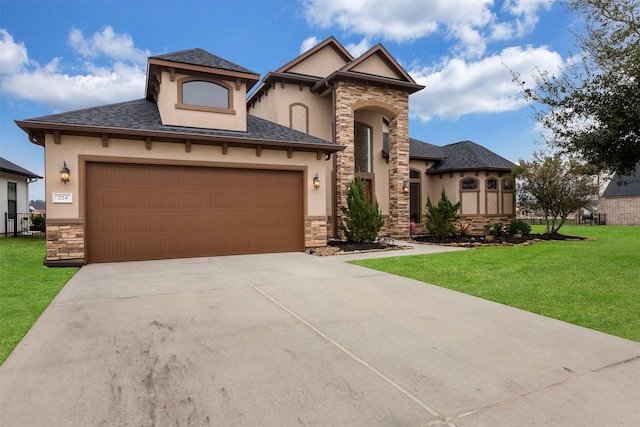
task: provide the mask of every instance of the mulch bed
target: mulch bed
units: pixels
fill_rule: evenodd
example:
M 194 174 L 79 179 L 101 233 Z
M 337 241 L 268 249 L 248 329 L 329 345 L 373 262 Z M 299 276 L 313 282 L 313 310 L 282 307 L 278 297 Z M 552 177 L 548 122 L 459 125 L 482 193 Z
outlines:
M 536 241 L 565 240 L 583 240 L 587 239 L 583 237 L 563 235 L 556 233 L 548 234 L 525 234 L 520 237 L 516 237 L 512 235 L 507 235 L 495 236 L 494 241 L 488 241 L 485 236 L 452 236 L 446 239 L 437 239 L 429 235 L 413 236 L 412 241 L 423 243 L 427 243 L 440 245 L 457 246 L 461 246 L 465 247 L 469 246 L 490 245 L 501 245 L 508 246 L 513 245 L 530 244 Z
M 523 245 L 529 245 L 537 241 L 562 240 L 568 241 L 573 240 L 584 240 L 588 238 L 575 236 L 571 236 L 556 233 L 552 234 L 527 234 L 517 238 L 511 235 L 496 236 L 494 241 L 490 242 L 486 240 L 485 236 L 462 236 L 458 237 L 452 236 L 446 239 L 436 239 L 432 236 L 428 235 L 412 236 L 411 242 L 436 245 L 466 247 L 475 247 L 489 245 L 500 245 L 504 246 Z M 406 249 L 412 247 L 392 244 L 368 243 L 357 243 L 334 240 L 328 242 L 326 247 L 315 248 L 308 251 L 309 254 L 320 256 L 330 256 L 334 255 Z

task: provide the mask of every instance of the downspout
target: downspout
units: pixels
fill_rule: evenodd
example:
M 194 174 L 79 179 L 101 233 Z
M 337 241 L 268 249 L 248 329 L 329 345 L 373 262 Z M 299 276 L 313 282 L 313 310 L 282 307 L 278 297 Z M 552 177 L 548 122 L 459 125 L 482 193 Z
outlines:
M 338 220 L 337 215 L 338 211 L 337 188 L 337 153 L 333 153 L 333 157 L 332 190 L 332 197 L 333 201 L 332 210 L 332 234 L 334 239 L 338 239 Z M 327 87 L 332 89 L 332 127 L 332 142 L 337 144 L 336 119 L 336 101 L 335 86 L 328 82 L 324 82 Z

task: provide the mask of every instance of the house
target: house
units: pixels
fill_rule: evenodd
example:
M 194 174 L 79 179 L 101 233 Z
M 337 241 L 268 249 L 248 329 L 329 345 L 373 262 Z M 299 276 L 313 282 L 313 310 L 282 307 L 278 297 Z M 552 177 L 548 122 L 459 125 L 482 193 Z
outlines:
M 640 163 L 637 163 L 635 172 L 630 175 L 623 176 L 615 174 L 600 198 L 599 205 L 599 214 L 606 214 L 606 223 L 609 225 L 640 225 Z
M 0 224 L 0 234 L 4 235 L 8 232 L 14 232 L 24 227 L 20 224 L 21 218 L 29 218 L 29 183 L 43 178 L 1 157 L 0 158 L 0 210 L 3 214 Z
M 339 237 L 340 205 L 345 203 L 347 189 L 356 172 L 366 180 L 366 190 L 377 198 L 386 221 L 384 233 L 399 237 L 408 237 L 410 217 L 420 221 L 427 196 L 438 201 L 442 186 L 453 201 L 461 200 L 463 219 L 477 225 L 514 218 L 515 206 L 510 162 L 469 141 L 439 147 L 408 138 L 409 95 L 422 89 L 380 44 L 356 59 L 333 36 L 264 77 L 199 48 L 150 57 L 147 66 L 146 98 L 15 122 L 27 133 L 34 144 L 45 146 L 47 203 L 47 265 L 56 265 L 233 254 L 297 251 L 326 245 L 328 238 Z

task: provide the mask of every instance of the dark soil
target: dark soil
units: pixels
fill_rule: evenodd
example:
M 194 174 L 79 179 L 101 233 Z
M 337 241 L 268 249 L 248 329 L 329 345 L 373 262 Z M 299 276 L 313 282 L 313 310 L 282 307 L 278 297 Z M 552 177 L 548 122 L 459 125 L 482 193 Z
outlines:
M 342 241 L 333 240 L 328 242 L 326 246 L 337 247 L 343 252 L 365 251 L 372 250 L 380 250 L 387 249 L 389 246 L 377 243 L 358 243 Z
M 536 240 L 581 240 L 586 239 L 583 237 L 569 236 L 556 233 L 550 234 L 526 234 L 521 237 L 517 238 L 512 235 L 504 235 L 496 236 L 493 242 L 487 241 L 485 236 L 451 236 L 445 239 L 437 239 L 429 235 L 413 236 L 412 240 L 418 242 L 438 244 L 483 243 L 494 243 L 501 244 L 504 242 L 511 244 L 519 244 Z

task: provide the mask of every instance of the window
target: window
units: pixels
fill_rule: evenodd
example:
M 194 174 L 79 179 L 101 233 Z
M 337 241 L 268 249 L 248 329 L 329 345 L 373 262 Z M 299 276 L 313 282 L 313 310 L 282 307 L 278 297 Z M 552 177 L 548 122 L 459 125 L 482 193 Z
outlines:
M 410 220 L 414 221 L 414 223 L 421 223 L 421 205 L 422 207 L 421 198 L 421 174 L 418 170 L 410 169 L 409 178 L 410 176 L 410 182 L 409 186 L 410 194 Z
M 478 188 L 478 180 L 476 179 L 470 178 L 466 178 L 461 181 L 461 189 L 464 190 L 477 190 Z
M 487 183 L 487 190 L 498 190 L 498 184 L 496 179 L 491 178 L 486 181 Z
M 17 209 L 17 184 L 14 182 L 8 182 L 7 187 L 8 212 L 8 219 L 16 219 Z
M 372 131 L 370 127 L 359 123 L 355 123 L 354 128 L 354 146 L 355 168 L 355 173 L 372 173 L 372 160 L 371 156 L 372 146 Z
M 236 114 L 233 110 L 233 104 L 232 89 L 224 83 L 219 83 L 211 81 L 188 78 L 179 79 L 177 87 L 178 89 L 178 101 L 175 108 L 194 110 L 219 112 L 231 114 Z
M 297 130 L 301 132 L 308 133 L 308 108 L 304 105 L 299 103 L 295 103 L 290 105 L 290 128 Z
M 514 191 L 514 184 L 512 179 L 510 178 L 505 178 L 502 182 L 502 187 L 503 191 Z

